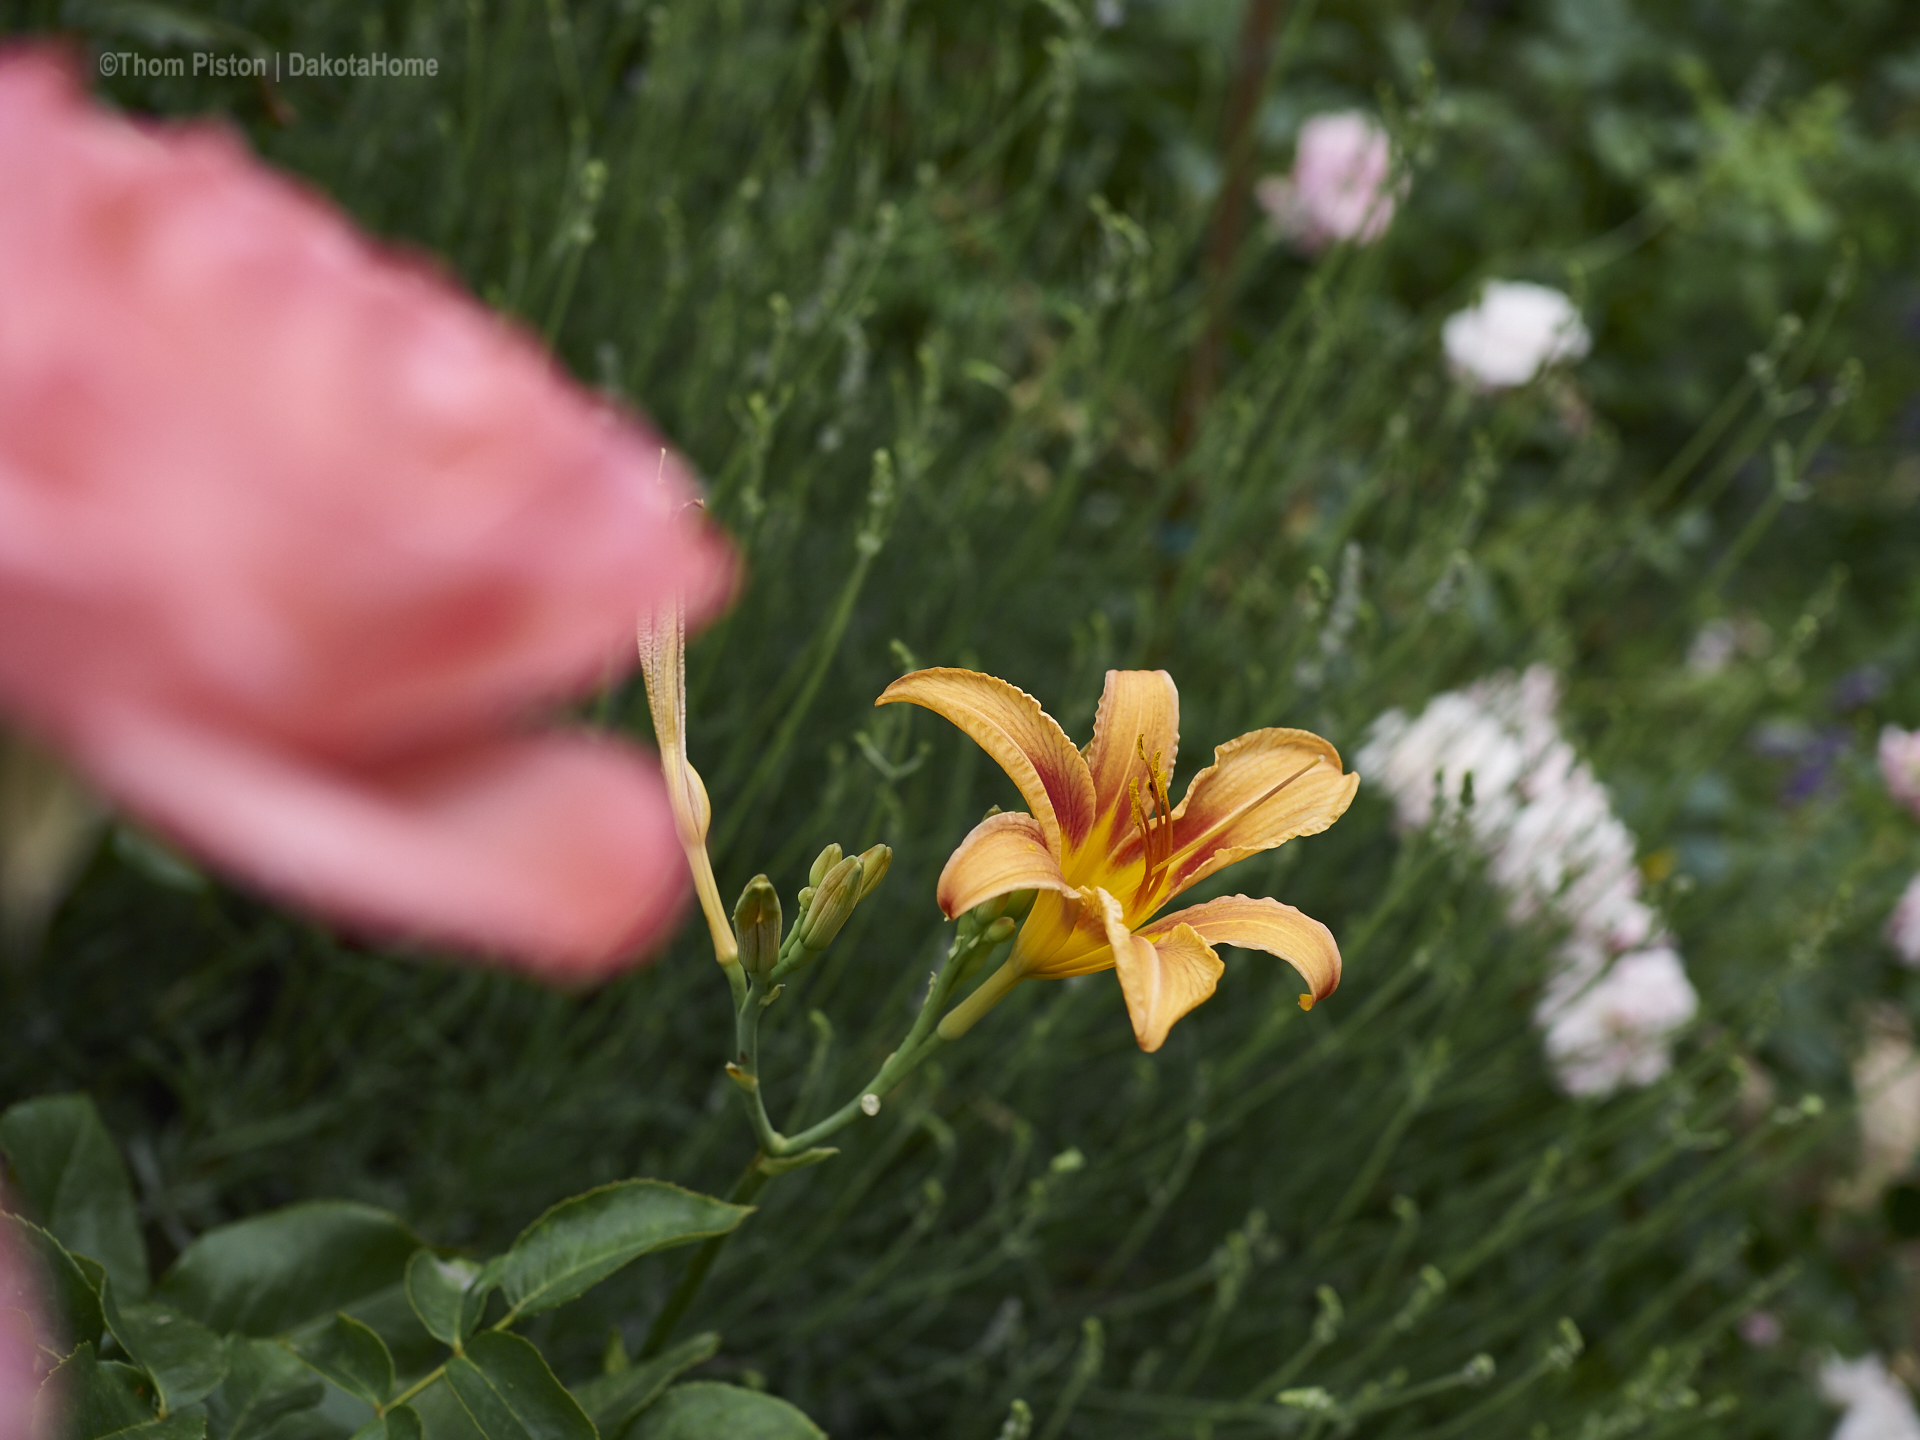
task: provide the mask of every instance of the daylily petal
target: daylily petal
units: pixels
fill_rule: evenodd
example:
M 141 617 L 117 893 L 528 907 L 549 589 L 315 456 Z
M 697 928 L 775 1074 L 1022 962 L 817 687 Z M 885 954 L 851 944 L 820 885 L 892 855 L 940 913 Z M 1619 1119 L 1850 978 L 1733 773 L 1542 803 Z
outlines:
M 943 716 L 976 741 L 1012 778 L 1058 856 L 1084 843 L 1091 829 L 1095 807 L 1093 783 L 1085 761 L 1056 722 L 1041 707 L 1036 699 L 1003 680 L 968 670 L 942 667 L 919 671 L 896 680 L 876 701 L 876 705 L 904 702 L 918 704 Z
M 1148 762 L 1157 757 L 1161 776 L 1170 777 L 1175 767 L 1178 739 L 1178 692 L 1167 671 L 1110 671 L 1107 675 L 1087 754 L 1097 805 L 1095 832 L 1096 848 L 1107 849 L 1130 832 L 1132 823 L 1130 782 L 1137 783 L 1143 800 L 1149 789 Z
M 1111 969 L 1114 962 L 1100 905 L 1090 897 L 1095 893 L 1083 890 L 1069 895 L 1045 889 L 1038 891 L 1032 909 L 1020 927 L 1010 959 L 1032 978 L 1061 979 Z
M 1212 995 L 1225 966 L 1193 927 L 1180 923 L 1158 939 L 1128 932 L 1119 902 L 1102 890 L 1096 890 L 1115 959 L 1115 966 L 1140 1048 L 1150 1053 L 1160 1048 L 1174 1023 Z
M 938 879 L 937 900 L 949 920 L 986 901 L 1018 891 L 1048 889 L 1075 896 L 1079 892 L 1066 881 L 1037 821 L 1027 813 L 1011 812 L 990 816 L 972 831 L 951 856 Z
M 1216 748 L 1214 764 L 1195 776 L 1173 817 L 1173 854 L 1160 887 L 1161 898 L 1173 896 L 1229 864 L 1292 839 L 1325 831 L 1349 807 L 1360 780 L 1356 774 L 1343 774 L 1339 755 L 1331 744 L 1309 731 L 1266 729 L 1245 734 Z
M 1263 950 L 1288 961 L 1310 985 L 1310 994 L 1300 997 L 1304 1010 L 1334 991 L 1341 977 L 1341 959 L 1335 938 L 1324 924 L 1277 900 L 1236 895 L 1217 899 L 1171 913 L 1143 928 L 1142 935 L 1154 939 L 1190 928 L 1208 943 Z

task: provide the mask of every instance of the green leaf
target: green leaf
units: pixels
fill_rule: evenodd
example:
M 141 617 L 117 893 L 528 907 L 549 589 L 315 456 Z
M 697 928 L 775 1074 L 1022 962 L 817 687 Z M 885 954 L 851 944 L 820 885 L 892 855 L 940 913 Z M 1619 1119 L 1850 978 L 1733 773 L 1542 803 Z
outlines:
M 325 1386 L 306 1366 L 279 1344 L 235 1335 L 226 1341 L 228 1372 L 225 1380 L 206 1400 L 213 1440 L 258 1440 L 287 1415 L 319 1405 L 325 1395 Z
M 116 1285 L 109 1279 L 99 1297 L 107 1328 L 131 1358 L 148 1373 L 157 1388 L 163 1410 L 171 1414 L 202 1399 L 220 1385 L 227 1371 L 227 1354 L 221 1340 L 208 1329 L 170 1307 L 156 1302 L 120 1302 Z
M 625 1440 L 826 1440 L 825 1434 L 802 1412 L 785 1401 L 760 1392 L 713 1382 L 695 1381 L 676 1386 L 640 1415 Z
M 6 1216 L 0 1220 L 0 1228 L 10 1232 L 13 1244 L 34 1254 L 50 1284 L 51 1293 L 65 1325 L 65 1333 L 75 1341 L 99 1342 L 105 1326 L 99 1292 L 104 1273 L 95 1261 L 83 1261 L 73 1255 L 49 1232 L 18 1216 Z
M 388 1212 L 354 1202 L 322 1201 L 291 1206 L 206 1232 L 191 1244 L 162 1280 L 159 1291 L 166 1300 L 216 1330 L 258 1336 L 278 1335 L 401 1282 L 407 1261 L 421 1243 L 410 1229 Z
M 594 1423 L 603 1440 L 614 1440 L 633 1417 L 656 1400 L 682 1372 L 712 1357 L 719 1350 L 720 1334 L 707 1331 L 617 1373 L 603 1376 L 574 1387 L 574 1392 Z
M 437 1383 L 420 1392 L 410 1403 L 419 1416 L 426 1440 L 485 1440 L 448 1383 Z
M 59 1404 L 60 1416 L 52 1425 L 42 1423 L 37 1427 L 42 1434 L 63 1436 L 65 1440 L 90 1440 L 127 1431 L 155 1421 L 156 1415 L 141 1376 L 129 1366 L 100 1363 L 94 1345 L 83 1342 L 50 1374 L 41 1391 L 42 1402 Z
M 445 1348 L 425 1327 L 411 1305 L 401 1282 L 345 1307 L 343 1313 L 369 1327 L 385 1344 L 392 1359 L 396 1377 L 401 1379 L 422 1374 L 442 1363 Z M 312 1333 L 332 1323 L 329 1316 L 325 1321 L 314 1321 L 285 1337 L 297 1343 L 312 1338 Z
M 557 1380 L 536 1348 L 520 1336 L 490 1329 L 477 1334 L 467 1343 L 464 1353 L 449 1360 L 445 1377 L 459 1402 L 486 1440 L 598 1440 L 592 1423 L 573 1396 Z
M 41 1433 L 67 1440 L 177 1440 L 203 1440 L 208 1416 L 200 1409 L 161 1418 L 154 1412 L 149 1384 L 142 1372 L 123 1364 L 99 1361 L 93 1344 L 84 1342 L 53 1371 L 41 1391 L 41 1407 L 59 1406 L 57 1415 L 42 1410 L 37 1427 Z
M 477 1324 L 480 1318 L 477 1312 L 468 1317 L 467 1293 L 480 1272 L 478 1267 L 464 1260 L 442 1260 L 425 1248 L 414 1255 L 407 1268 L 405 1282 L 408 1301 L 421 1322 L 434 1337 L 449 1346 L 458 1345 Z
M 289 1343 L 293 1353 L 322 1376 L 375 1406 L 383 1405 L 394 1389 L 394 1366 L 386 1344 L 371 1327 L 343 1313 L 336 1313 L 332 1322 L 311 1336 Z
M 132 1188 L 126 1167 L 91 1099 L 83 1093 L 39 1098 L 15 1104 L 0 1116 L 0 1149 L 5 1151 L 21 1192 L 44 1225 L 69 1251 L 96 1259 L 128 1298 L 143 1298 L 151 1284 Z
M 353 1434 L 350 1440 L 422 1440 L 423 1430 L 420 1415 L 409 1406 L 401 1405 L 381 1416 L 377 1416 Z
M 501 1286 L 516 1315 L 536 1314 L 570 1300 L 641 1255 L 732 1231 L 753 1208 L 733 1205 L 656 1180 L 630 1180 L 601 1187 L 555 1205 L 523 1232 L 506 1255 Z
M 495 1257 L 484 1264 L 475 1278 L 469 1285 L 464 1299 L 460 1321 L 462 1333 L 469 1334 L 478 1328 L 484 1317 L 489 1298 L 499 1288 L 508 1258 L 504 1255 Z

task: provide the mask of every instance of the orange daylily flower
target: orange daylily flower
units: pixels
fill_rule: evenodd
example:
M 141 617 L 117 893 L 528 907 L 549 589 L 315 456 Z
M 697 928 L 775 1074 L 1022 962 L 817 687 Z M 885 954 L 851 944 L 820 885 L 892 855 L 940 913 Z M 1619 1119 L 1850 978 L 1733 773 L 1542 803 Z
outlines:
M 1224 897 L 1160 915 L 1174 896 L 1243 858 L 1329 827 L 1348 807 L 1358 786 L 1332 745 L 1310 732 L 1288 729 L 1256 730 L 1221 745 L 1175 807 L 1168 796 L 1178 739 L 1178 695 L 1165 671 L 1110 671 L 1084 755 L 1034 698 L 1003 680 L 963 669 L 935 668 L 909 674 L 888 687 L 875 704 L 911 702 L 941 714 L 974 739 L 1014 780 L 1031 812 L 994 814 L 974 829 L 950 858 L 938 882 L 937 901 L 950 920 L 988 900 L 1023 890 L 1037 893 L 1007 963 L 942 1022 L 942 1033 L 953 1039 L 1018 982 L 1116 969 L 1138 1042 L 1148 1052 L 1159 1049 L 1173 1024 L 1212 994 L 1223 968 L 1214 944 L 1264 950 L 1288 961 L 1310 985 L 1303 1009 L 1332 992 L 1341 978 L 1339 949 L 1327 926 L 1272 898 Z

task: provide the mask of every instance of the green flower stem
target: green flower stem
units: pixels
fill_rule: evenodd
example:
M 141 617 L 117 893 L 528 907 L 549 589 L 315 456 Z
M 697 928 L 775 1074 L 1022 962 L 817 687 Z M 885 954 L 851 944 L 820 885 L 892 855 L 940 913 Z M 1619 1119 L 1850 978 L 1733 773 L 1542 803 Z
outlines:
M 1025 970 L 1009 959 L 939 1023 L 938 1036 L 950 1040 L 959 1038 L 1020 982 L 1026 975 Z
M 735 1203 L 749 1203 L 778 1172 L 763 1162 L 801 1155 L 860 1118 L 876 1112 L 867 1108 L 925 1061 L 949 1039 L 935 1027 L 955 985 L 973 971 L 975 959 L 1007 939 L 1012 927 L 983 929 L 952 946 L 903 1042 L 852 1099 L 823 1120 L 792 1137 L 782 1135 L 772 1124 L 766 1110 L 759 1074 L 759 1019 L 767 1004 L 758 986 L 736 987 L 736 1061 L 728 1069 L 743 1090 L 743 1100 L 760 1149 L 728 1196 Z M 707 1239 L 697 1250 L 649 1330 L 637 1357 L 645 1359 L 660 1352 L 696 1297 L 731 1232 Z M 1008 967 L 1003 967 L 980 990 L 994 986 Z M 767 980 L 770 988 L 780 972 L 778 964 Z M 793 949 L 790 943 L 782 947 L 782 964 Z M 1000 985 L 999 994 L 1012 987 L 1010 980 Z M 978 1005 L 974 1019 L 991 1004 Z
M 878 1097 L 885 1094 L 934 1053 L 945 1041 L 936 1033 L 917 1044 L 910 1040 L 891 1056 L 858 1095 L 822 1121 L 792 1137 L 784 1137 L 788 1153 L 797 1153 L 813 1147 L 868 1113 L 865 1107 L 869 1096 Z
M 636 1358 L 647 1359 L 657 1354 L 664 1347 L 696 1296 L 731 1232 L 710 1237 L 701 1244 L 650 1327 Z M 760 1166 L 761 1155 L 757 1154 L 736 1182 L 728 1198 L 733 1204 L 751 1203 L 772 1177 Z

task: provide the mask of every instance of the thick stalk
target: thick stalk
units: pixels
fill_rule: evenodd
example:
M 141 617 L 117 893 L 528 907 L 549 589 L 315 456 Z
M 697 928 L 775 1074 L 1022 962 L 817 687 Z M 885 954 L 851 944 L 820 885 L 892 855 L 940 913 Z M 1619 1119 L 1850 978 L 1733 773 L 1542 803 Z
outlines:
M 731 1231 L 707 1238 L 689 1262 L 679 1281 L 653 1322 L 637 1357 L 643 1359 L 651 1357 L 662 1349 L 697 1295 Z M 756 1154 L 755 1158 L 736 1182 L 728 1198 L 731 1203 L 744 1204 L 754 1199 L 771 1178 L 760 1166 L 761 1155 Z
M 819 1123 L 789 1138 L 775 1129 L 766 1111 L 760 1083 L 758 1024 L 772 990 L 763 995 L 758 986 L 736 985 L 736 1061 L 727 1068 L 740 1087 L 760 1149 L 729 1194 L 731 1203 L 750 1202 L 779 1170 L 766 1163 L 799 1156 L 859 1118 L 877 1113 L 877 1099 L 898 1084 L 950 1038 L 934 1029 L 954 985 L 971 970 L 976 953 L 989 952 L 1012 934 L 1012 922 L 1003 920 L 950 949 L 946 961 L 930 983 L 928 993 L 906 1037 L 855 1097 Z M 727 1239 L 729 1232 L 706 1239 L 695 1253 L 650 1328 L 638 1358 L 652 1357 L 665 1345 L 697 1295 Z M 1012 985 L 999 983 L 1005 967 L 979 988 L 984 991 L 999 984 L 999 994 Z M 786 962 L 792 938 L 781 952 Z

